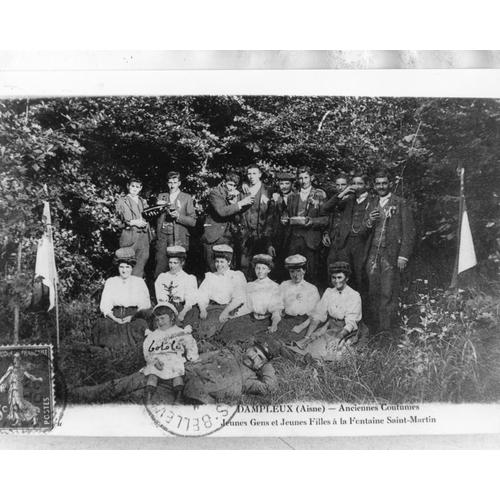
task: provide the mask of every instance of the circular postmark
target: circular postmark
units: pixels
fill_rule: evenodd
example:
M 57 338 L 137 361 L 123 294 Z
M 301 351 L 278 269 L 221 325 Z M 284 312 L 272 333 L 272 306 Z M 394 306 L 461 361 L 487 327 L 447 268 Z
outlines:
M 237 405 L 220 404 L 202 405 L 175 405 L 171 404 L 147 403 L 146 409 L 153 422 L 159 427 L 173 435 L 184 437 L 200 437 L 207 436 L 216 432 L 225 426 L 233 417 L 237 411 Z

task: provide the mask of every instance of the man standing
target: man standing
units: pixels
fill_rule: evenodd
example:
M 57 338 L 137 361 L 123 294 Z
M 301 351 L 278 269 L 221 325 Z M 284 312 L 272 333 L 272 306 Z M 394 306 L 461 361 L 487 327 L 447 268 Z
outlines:
M 321 189 L 312 187 L 312 177 L 309 168 L 303 166 L 298 173 L 298 177 L 300 188 L 299 192 L 290 195 L 288 201 L 288 213 L 290 218 L 288 225 L 288 242 L 287 255 L 298 254 L 303 255 L 307 260 L 307 265 L 306 272 L 310 282 L 314 284 L 318 283 L 319 248 L 322 238 L 322 231 L 328 222 L 328 217 L 320 214 L 326 198 L 326 193 Z
M 248 279 L 252 278 L 252 271 L 251 260 L 254 255 L 261 253 L 267 253 L 275 258 L 275 250 L 271 243 L 271 235 L 273 227 L 274 209 L 275 206 L 269 191 L 261 182 L 262 173 L 258 165 L 249 165 L 246 172 L 248 181 L 247 194 L 238 195 L 242 202 L 250 196 L 253 200 L 252 204 L 243 212 L 238 217 L 239 243 L 238 247 L 239 253 L 240 268 Z
M 207 271 L 215 272 L 215 266 L 213 248 L 214 246 L 223 244 L 234 247 L 235 242 L 233 237 L 235 216 L 252 205 L 254 201 L 254 196 L 246 196 L 240 199 L 237 187 L 240 181 L 240 176 L 234 172 L 230 172 L 225 175 L 224 181 L 218 186 L 211 190 L 208 196 L 208 201 L 207 216 L 204 225 L 204 233 L 201 240 L 203 244 L 205 263 Z
M 376 332 L 384 332 L 391 329 L 397 309 L 400 284 L 400 274 L 406 267 L 414 245 L 415 237 L 415 228 L 412 214 L 405 201 L 391 192 L 391 184 L 388 172 L 384 170 L 376 173 L 375 178 L 375 188 L 377 195 L 369 204 L 367 211 L 366 226 L 370 232 L 370 240 L 366 271 L 368 275 L 370 319 L 372 329 Z
M 167 246 L 181 246 L 185 248 L 187 253 L 189 249 L 189 228 L 196 226 L 196 215 L 192 198 L 190 195 L 180 191 L 181 182 L 179 172 L 172 171 L 168 173 L 168 178 L 167 182 L 169 191 L 168 193 L 160 193 L 157 200 L 157 205 L 165 205 L 166 209 L 158 216 L 157 225 L 156 260 L 155 275 L 155 279 L 162 273 L 166 271 L 168 267 Z
M 120 248 L 125 247 L 131 247 L 135 253 L 136 263 L 133 268 L 132 275 L 143 278 L 145 265 L 149 257 L 149 252 L 151 233 L 149 223 L 143 218 L 142 213 L 148 206 L 147 202 L 138 195 L 142 189 L 142 182 L 132 177 L 127 184 L 128 194 L 120 198 L 116 204 L 116 212 L 122 228 L 119 244 Z
M 365 222 L 368 212 L 369 203 L 371 199 L 367 191 L 369 178 L 361 172 L 355 172 L 350 186 L 344 190 L 343 202 L 337 205 L 336 210 L 338 219 L 337 226 L 330 249 L 328 257 L 328 263 L 343 261 L 350 263 L 352 274 L 352 287 L 361 294 L 363 299 L 366 295 L 363 291 L 365 280 L 363 281 L 366 258 L 368 231 Z
M 341 173 L 335 178 L 335 195 L 325 203 L 322 208 L 322 215 L 328 215 L 328 225 L 324 230 L 322 240 L 323 248 L 320 249 L 320 272 L 324 277 L 323 283 L 328 287 L 329 286 L 328 275 L 328 265 L 336 261 L 330 260 L 328 256 L 337 234 L 340 218 L 340 211 L 339 209 L 342 199 L 338 196 L 347 194 L 349 192 L 344 193 L 348 185 L 348 175 Z
M 340 217 L 339 204 L 339 195 L 348 187 L 348 177 L 344 174 L 339 174 L 335 180 L 335 195 L 327 201 L 323 206 L 322 211 L 322 215 L 330 213 L 328 225 L 323 234 L 322 242 L 325 247 L 330 248 L 333 243 L 338 230 L 338 226 Z
M 287 226 L 289 221 L 288 206 L 288 201 L 290 196 L 293 192 L 293 183 L 296 177 L 292 172 L 278 172 L 277 177 L 279 191 L 274 193 L 272 197 L 275 205 L 273 228 L 272 237 L 273 241 L 273 245 L 276 251 L 275 266 L 272 273 L 277 281 L 281 281 L 288 278 L 288 273 L 284 265 L 284 261 L 287 256 L 287 248 L 288 244 L 287 235 Z

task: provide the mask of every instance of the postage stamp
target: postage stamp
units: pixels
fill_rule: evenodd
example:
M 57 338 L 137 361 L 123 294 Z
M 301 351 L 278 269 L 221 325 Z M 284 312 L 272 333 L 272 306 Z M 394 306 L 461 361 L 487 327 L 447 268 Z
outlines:
M 5 431 L 19 430 L 48 431 L 54 427 L 54 389 L 52 345 L 14 345 L 0 347 L 0 430 Z

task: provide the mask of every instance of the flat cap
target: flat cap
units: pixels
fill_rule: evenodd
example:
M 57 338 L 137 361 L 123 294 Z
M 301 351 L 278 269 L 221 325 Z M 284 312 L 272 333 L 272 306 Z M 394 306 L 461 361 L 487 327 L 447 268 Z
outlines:
M 121 262 L 134 263 L 136 262 L 136 258 L 134 249 L 131 247 L 121 247 L 115 251 L 115 262 Z
M 287 171 L 281 171 L 276 174 L 276 179 L 279 180 L 286 180 L 293 181 L 297 178 L 296 177 L 295 173 Z
M 349 264 L 349 263 L 342 261 L 338 261 L 328 265 L 328 270 L 330 274 L 340 272 L 350 276 L 351 274 L 351 268 Z
M 186 256 L 186 249 L 179 245 L 175 245 L 177 246 L 171 246 L 167 247 L 166 252 L 168 257 L 176 257 L 185 258 Z
M 257 254 L 253 256 L 252 261 L 252 265 L 254 266 L 260 263 L 263 264 L 267 265 L 268 267 L 272 267 L 273 263 L 273 260 L 271 256 L 267 254 Z
M 286 268 L 291 269 L 301 268 L 305 266 L 307 262 L 307 258 L 299 254 L 295 254 L 290 256 L 285 259 L 284 264 Z
M 219 245 L 214 245 L 213 248 L 213 252 L 218 253 L 233 253 L 233 250 L 229 245 L 225 244 L 221 244 Z

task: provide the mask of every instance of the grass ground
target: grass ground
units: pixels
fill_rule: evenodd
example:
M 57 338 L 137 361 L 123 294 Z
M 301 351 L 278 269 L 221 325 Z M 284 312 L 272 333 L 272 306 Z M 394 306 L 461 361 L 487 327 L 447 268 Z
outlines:
M 243 402 L 278 403 L 302 400 L 358 403 L 377 402 L 401 403 L 406 402 L 481 402 L 500 401 L 500 284 L 488 287 L 488 293 L 473 288 L 456 292 L 436 290 L 431 293 L 416 293 L 401 306 L 401 329 L 390 337 L 371 339 L 340 363 L 320 362 L 306 365 L 298 360 L 278 359 L 274 361 L 279 380 L 278 390 L 264 399 L 246 395 Z M 110 359 L 86 346 L 69 363 L 59 360 L 66 383 L 72 386 L 95 384 L 125 374 L 131 373 L 143 366 L 141 354 Z M 61 323 L 66 345 L 88 341 L 91 327 L 97 317 L 95 304 L 88 300 L 63 305 Z M 38 324 L 30 323 L 37 342 L 45 340 L 43 319 L 37 318 Z M 33 338 L 24 333 L 23 341 L 31 344 Z

